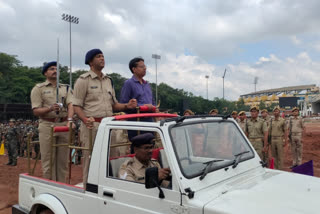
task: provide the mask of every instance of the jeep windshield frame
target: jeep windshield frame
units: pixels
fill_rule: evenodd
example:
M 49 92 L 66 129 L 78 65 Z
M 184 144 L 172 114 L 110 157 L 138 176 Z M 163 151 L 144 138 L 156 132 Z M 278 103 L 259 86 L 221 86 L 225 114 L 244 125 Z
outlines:
M 214 163 L 210 168 L 208 173 L 234 165 L 235 155 L 240 152 L 249 151 L 241 156 L 239 163 L 254 158 L 255 154 L 239 127 L 231 120 L 219 120 L 217 118 L 214 120 L 201 120 L 191 121 L 185 120 L 180 123 L 173 124 L 169 126 L 169 134 L 177 161 L 184 178 L 191 179 L 202 175 L 206 167 L 206 161 L 223 160 Z

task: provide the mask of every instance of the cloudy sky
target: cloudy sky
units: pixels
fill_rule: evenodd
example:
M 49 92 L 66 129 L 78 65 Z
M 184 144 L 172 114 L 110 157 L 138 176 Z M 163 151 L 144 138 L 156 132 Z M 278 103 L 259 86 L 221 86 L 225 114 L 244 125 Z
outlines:
M 79 17 L 80 24 L 72 26 L 72 52 L 73 69 L 88 69 L 84 62 L 85 53 L 92 48 L 100 48 L 104 53 L 106 60 L 105 73 L 116 72 L 128 78 L 132 75 L 128 69 L 128 61 L 135 56 L 142 56 L 147 66 L 146 81 L 155 82 L 155 62 L 150 56 L 155 53 L 161 55 L 161 59 L 158 63 L 158 82 L 164 82 L 175 88 L 180 88 L 206 98 L 206 78 L 208 74 L 209 98 L 222 97 L 222 77 L 225 67 L 227 71 L 225 81 L 225 98 L 231 100 L 237 100 L 239 95 L 254 92 L 253 77 L 258 76 L 257 90 L 288 86 L 311 84 L 320 84 L 319 70 L 320 66 L 320 1 L 316 0 L 203 0 L 147 0 L 143 1 L 135 0 L 19 0 L 0 0 L 0 52 L 17 55 L 24 65 L 39 66 L 45 61 L 55 60 L 57 51 L 57 37 L 60 42 L 60 62 L 64 65 L 69 65 L 69 24 L 61 19 L 62 12 Z

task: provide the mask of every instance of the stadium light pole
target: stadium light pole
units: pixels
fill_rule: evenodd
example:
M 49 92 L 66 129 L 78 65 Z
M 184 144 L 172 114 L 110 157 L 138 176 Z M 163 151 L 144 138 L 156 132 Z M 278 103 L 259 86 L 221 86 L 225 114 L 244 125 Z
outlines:
M 72 88 L 72 50 L 71 33 L 71 28 L 72 24 L 78 24 L 79 22 L 79 18 L 71 15 L 69 14 L 62 14 L 62 20 L 67 21 L 65 22 L 69 22 L 69 32 L 70 38 L 69 36 L 70 42 L 70 71 L 69 75 L 70 85 L 71 90 Z
M 258 77 L 255 77 L 254 79 L 255 91 L 256 93 L 256 86 L 258 82 Z
M 160 61 L 161 57 L 161 56 L 156 54 L 152 54 L 152 58 L 156 59 L 155 60 L 156 70 L 156 106 L 158 103 L 158 97 L 157 84 L 158 86 L 157 81 L 157 60 L 159 59 Z
M 224 80 L 226 72 L 226 67 L 223 75 L 222 77 L 223 79 L 223 100 L 225 96 L 224 93 Z
M 209 75 L 206 75 L 205 78 L 207 79 L 206 83 L 207 89 L 206 87 L 207 91 L 207 101 L 208 99 L 208 83 Z

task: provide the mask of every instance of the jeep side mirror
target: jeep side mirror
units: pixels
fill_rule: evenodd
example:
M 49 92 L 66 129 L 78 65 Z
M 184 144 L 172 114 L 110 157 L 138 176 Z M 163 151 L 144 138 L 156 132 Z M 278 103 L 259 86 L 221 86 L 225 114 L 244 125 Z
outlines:
M 155 188 L 156 186 L 159 190 L 159 198 L 163 199 L 164 198 L 165 198 L 164 194 L 159 184 L 158 179 L 158 168 L 156 167 L 150 167 L 152 168 L 147 168 L 145 174 L 145 188 L 148 189 Z
M 158 168 L 156 167 L 150 167 L 152 168 L 147 168 L 145 172 L 145 185 L 146 189 L 154 188 L 158 186 Z

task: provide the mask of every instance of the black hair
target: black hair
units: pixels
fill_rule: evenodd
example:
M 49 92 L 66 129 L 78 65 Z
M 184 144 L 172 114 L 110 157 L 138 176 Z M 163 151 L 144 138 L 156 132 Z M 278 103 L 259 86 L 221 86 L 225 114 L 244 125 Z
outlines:
M 141 61 L 145 62 L 143 61 L 145 60 L 141 57 L 137 57 L 133 58 L 132 60 L 130 60 L 129 64 L 129 68 L 132 73 L 133 73 L 133 70 L 132 69 L 137 66 L 137 63 Z

